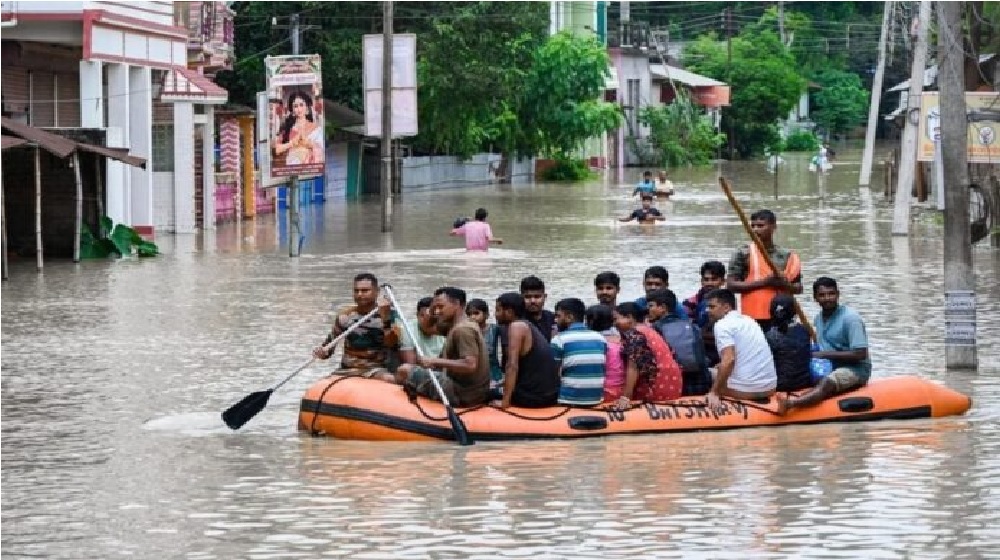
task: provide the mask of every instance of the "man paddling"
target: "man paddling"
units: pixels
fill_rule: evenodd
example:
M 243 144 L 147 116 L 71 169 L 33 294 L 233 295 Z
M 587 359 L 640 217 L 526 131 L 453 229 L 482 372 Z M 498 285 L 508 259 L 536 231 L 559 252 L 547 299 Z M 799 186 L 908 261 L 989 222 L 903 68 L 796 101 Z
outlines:
M 328 359 L 333 352 L 333 347 L 328 350 L 323 349 L 343 332 L 378 306 L 379 313 L 363 323 L 344 339 L 344 350 L 340 367 L 335 373 L 342 375 L 360 375 L 366 377 L 382 376 L 388 373 L 391 355 L 398 342 L 398 338 L 393 329 L 393 313 L 388 301 L 378 299 L 378 280 L 372 273 L 360 273 L 353 279 L 353 305 L 345 306 L 339 310 L 331 331 L 322 344 L 313 350 L 313 356 L 322 360 Z
M 796 294 L 802 293 L 801 274 L 801 264 L 798 256 L 793 250 L 777 246 L 772 239 L 776 228 L 776 216 L 772 211 L 764 209 L 752 214 L 750 220 L 752 229 L 760 239 L 772 261 L 780 272 L 774 275 L 755 244 L 751 242 L 740 246 L 731 259 L 728 269 L 729 273 L 726 283 L 727 289 L 740 295 L 740 313 L 756 320 L 765 333 L 771 328 L 770 303 L 775 295 L 782 292 Z

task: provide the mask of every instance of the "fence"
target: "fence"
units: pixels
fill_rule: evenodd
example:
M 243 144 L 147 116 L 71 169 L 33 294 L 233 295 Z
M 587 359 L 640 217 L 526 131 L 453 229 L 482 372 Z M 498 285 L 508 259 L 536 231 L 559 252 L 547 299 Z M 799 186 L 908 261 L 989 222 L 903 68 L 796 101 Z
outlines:
M 428 156 L 402 158 L 402 191 L 428 190 L 490 184 L 498 182 L 498 173 L 502 157 L 498 154 L 478 154 L 465 161 L 456 156 Z M 514 160 L 510 162 L 512 169 L 512 183 L 528 183 L 534 178 L 534 159 L 527 158 L 522 160 Z

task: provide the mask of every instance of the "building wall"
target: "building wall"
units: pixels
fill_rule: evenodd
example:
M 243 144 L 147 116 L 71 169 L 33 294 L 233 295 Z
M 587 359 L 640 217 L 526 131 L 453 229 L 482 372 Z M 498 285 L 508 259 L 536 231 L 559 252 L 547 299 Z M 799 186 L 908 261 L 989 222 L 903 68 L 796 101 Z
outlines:
M 153 209 L 154 221 L 153 225 L 156 230 L 160 230 L 172 232 L 175 228 L 174 218 L 175 214 L 173 186 L 174 188 L 174 173 L 170 171 L 153 172 Z
M 402 190 L 426 190 L 490 184 L 496 182 L 495 171 L 499 165 L 501 158 L 500 154 L 477 154 L 466 160 L 453 156 L 429 156 L 402 158 Z M 530 183 L 534 174 L 534 158 L 512 161 L 512 183 Z

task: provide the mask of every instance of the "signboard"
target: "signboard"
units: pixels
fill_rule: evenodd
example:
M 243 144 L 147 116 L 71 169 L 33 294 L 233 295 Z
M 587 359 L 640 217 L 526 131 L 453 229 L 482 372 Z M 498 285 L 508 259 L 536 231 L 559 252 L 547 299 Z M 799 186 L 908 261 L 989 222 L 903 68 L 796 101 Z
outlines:
M 993 92 L 969 92 L 965 93 L 968 119 L 968 163 L 1000 163 L 1000 142 L 997 137 L 1000 133 L 1000 94 Z M 938 92 L 924 92 L 921 99 L 918 158 L 919 161 L 934 161 L 935 141 L 940 135 L 940 113 Z
M 393 34 L 391 75 L 392 137 L 416 136 L 418 130 L 416 55 L 416 34 Z M 363 35 L 363 76 L 365 127 L 365 136 L 381 136 L 382 114 L 382 67 L 383 35 Z
M 290 55 L 265 58 L 268 103 L 267 120 L 268 126 L 267 135 L 270 160 L 270 177 L 308 176 L 323 174 L 325 167 L 325 141 L 321 73 L 321 57 L 317 55 Z

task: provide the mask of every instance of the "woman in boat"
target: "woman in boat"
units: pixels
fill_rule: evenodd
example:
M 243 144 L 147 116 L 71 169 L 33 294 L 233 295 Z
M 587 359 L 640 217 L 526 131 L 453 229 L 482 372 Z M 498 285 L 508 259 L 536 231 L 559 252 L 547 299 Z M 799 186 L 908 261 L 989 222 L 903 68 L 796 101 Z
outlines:
M 625 370 L 621 352 L 622 348 L 620 334 L 614 326 L 613 308 L 606 305 L 597 305 L 587 308 L 585 316 L 585 322 L 587 327 L 602 334 L 607 342 L 605 366 L 605 373 L 603 403 L 615 403 L 622 395 L 625 383 Z
M 626 374 L 623 393 L 618 402 L 619 409 L 627 407 L 632 399 L 644 402 L 661 402 L 679 398 L 682 394 L 682 373 L 668 345 L 658 333 L 642 322 L 642 313 L 633 301 L 617 305 L 614 311 L 615 325 L 620 333 L 622 341 L 622 356 Z

